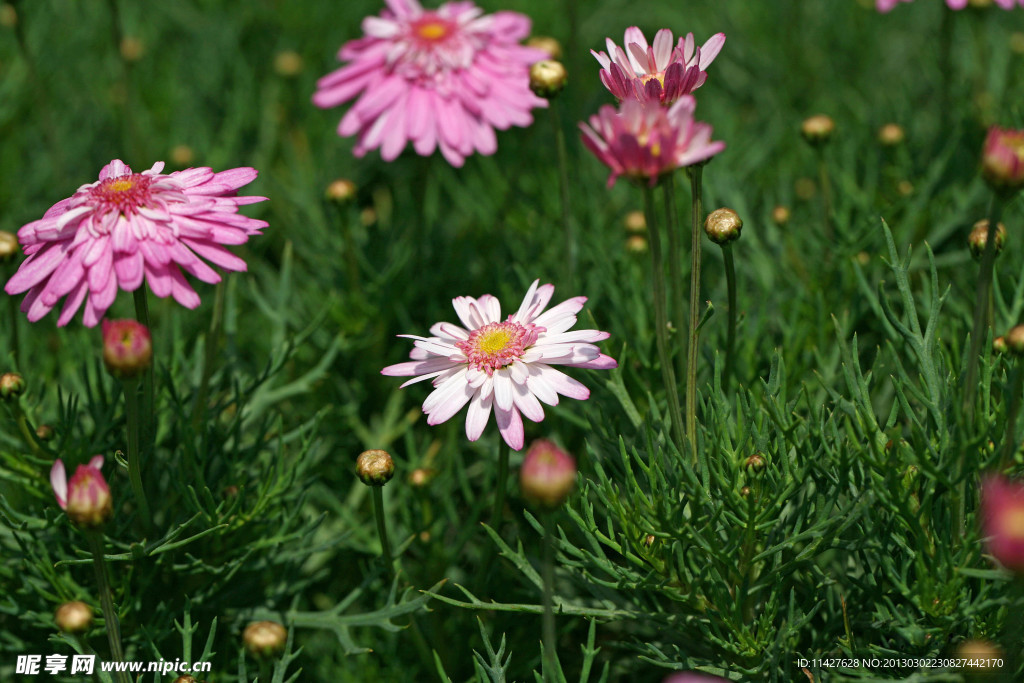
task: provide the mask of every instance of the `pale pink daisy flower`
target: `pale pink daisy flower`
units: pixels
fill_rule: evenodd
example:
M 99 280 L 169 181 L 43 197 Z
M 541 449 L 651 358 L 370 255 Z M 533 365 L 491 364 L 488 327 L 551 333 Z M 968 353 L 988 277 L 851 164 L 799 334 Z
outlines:
M 502 322 L 500 302 L 488 293 L 479 298 L 457 297 L 452 302 L 463 327 L 444 321 L 430 327 L 431 337 L 400 335 L 415 340 L 410 361 L 386 367 L 380 372 L 389 376 L 416 376 L 401 387 L 430 378 L 435 388 L 422 405 L 430 425 L 440 424 L 453 416 L 467 404 L 466 435 L 473 442 L 481 436 L 493 408 L 500 433 L 507 444 L 515 450 L 521 449 L 524 441 L 523 415 L 537 423 L 545 417 L 541 404 L 558 405 L 560 395 L 581 400 L 589 398 L 589 391 L 584 385 L 552 366 L 556 365 L 597 369 L 614 369 L 618 363 L 591 343 L 607 339 L 610 334 L 596 330 L 569 331 L 586 301 L 584 296 L 573 297 L 544 312 L 555 288 L 550 284 L 540 285 L 537 279 L 530 287 L 518 311 Z
M 602 67 L 600 78 L 605 87 L 620 101 L 629 99 L 658 102 L 669 105 L 700 87 L 707 79 L 706 69 L 716 57 L 725 43 L 725 34 L 720 32 L 708 39 L 703 46 L 696 46 L 693 34 L 689 33 L 673 47 L 673 33 L 668 28 L 657 31 L 652 46 L 647 41 L 640 29 L 634 26 L 627 29 L 624 35 L 624 48 L 619 47 L 609 38 L 605 39 L 608 53 L 591 51 Z
M 712 126 L 692 119 L 696 101 L 691 95 L 682 97 L 668 109 L 658 106 L 648 106 L 636 100 L 623 101 L 619 110 L 609 105 L 602 106 L 598 114 L 590 118 L 590 125 L 580 123 L 584 143 L 611 171 L 607 184 L 610 188 L 620 175 L 637 182 L 646 181 L 653 187 L 659 177 L 678 168 L 708 160 L 726 147 L 724 142 L 711 140 Z
M 239 214 L 238 206 L 266 200 L 258 196 L 236 196 L 237 190 L 255 179 L 258 171 L 246 167 L 215 173 L 210 168 L 192 168 L 163 175 L 163 161 L 138 174 L 120 160 L 113 160 L 101 170 L 98 181 L 80 186 L 73 196 L 54 204 L 41 219 L 21 227 L 17 236 L 28 257 L 4 288 L 11 296 L 28 291 L 21 308 L 34 323 L 52 310 L 61 298 L 67 296 L 57 326 L 66 325 L 85 302 L 83 321 L 89 328 L 97 324 L 114 301 L 119 290 L 134 291 L 145 281 L 158 297 L 170 296 L 189 309 L 199 306 L 200 300 L 181 272 L 180 268 L 206 283 L 217 283 L 222 278 L 202 258 L 228 271 L 246 271 L 246 263 L 221 245 L 241 245 L 268 224 Z
M 339 136 L 359 135 L 353 152 L 360 157 L 379 146 L 383 160 L 393 161 L 410 141 L 418 155 L 429 156 L 438 148 L 450 164 L 459 168 L 470 153 L 493 154 L 497 146 L 494 129 L 504 130 L 512 126 L 529 126 L 532 122 L 531 109 L 548 105 L 529 90 L 529 66 L 547 57 L 547 52 L 518 44 L 530 31 L 529 17 L 508 11 L 487 15 L 470 1 L 445 2 L 436 10 L 425 10 L 417 0 L 385 0 L 389 9 L 363 20 L 364 37 L 343 45 L 338 59 L 350 63 L 320 79 L 312 101 L 320 108 L 330 108 L 359 97 L 338 125 Z
M 900 1 L 909 2 L 913 0 L 877 0 L 876 5 L 876 9 L 881 12 L 890 12 Z M 997 5 L 1006 10 L 1012 9 L 1016 6 L 1020 6 L 1024 7 L 1024 0 L 994 0 Z M 949 8 L 955 10 L 961 10 L 972 4 L 971 0 L 946 0 L 946 3 Z

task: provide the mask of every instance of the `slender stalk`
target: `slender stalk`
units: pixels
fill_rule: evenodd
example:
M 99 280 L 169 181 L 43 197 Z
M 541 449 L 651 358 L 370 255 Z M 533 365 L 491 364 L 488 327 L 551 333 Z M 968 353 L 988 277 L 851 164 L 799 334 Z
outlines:
M 115 662 L 125 662 L 121 639 L 118 616 L 113 604 L 112 595 L 104 561 L 103 542 L 102 532 L 96 531 L 86 531 L 85 534 L 91 550 L 99 595 L 112 657 Z M 126 671 L 115 672 L 116 679 L 123 683 L 131 683 L 131 679 Z
M 154 409 L 155 384 L 154 373 L 155 361 L 143 372 L 142 385 L 141 439 L 140 443 L 141 449 L 149 451 L 155 440 Z M 153 337 L 149 317 L 148 299 L 144 285 L 140 285 L 133 293 L 133 299 L 135 307 L 137 321 L 146 326 Z
M 734 261 L 731 242 L 722 245 L 727 284 L 728 308 L 728 322 L 725 355 L 725 366 L 723 382 L 723 388 L 727 393 L 729 388 L 731 379 L 734 372 L 736 327 L 737 323 L 736 296 L 736 278 Z
M 14 297 L 8 297 L 7 305 L 9 318 L 7 327 L 10 332 L 11 338 L 10 350 L 14 367 L 18 367 L 19 350 L 20 346 L 19 333 L 18 306 Z
M 698 164 L 690 167 L 692 203 L 692 231 L 689 336 L 686 384 L 686 432 L 692 461 L 695 466 L 698 462 L 696 416 L 697 390 L 698 327 L 700 316 L 699 304 L 700 300 L 701 252 L 701 241 L 703 214 L 702 203 L 702 166 Z
M 554 130 L 558 163 L 561 207 L 561 214 L 565 243 L 567 279 L 570 288 L 574 288 L 577 259 L 577 246 L 574 228 L 571 218 L 568 172 L 568 162 L 564 132 L 561 123 L 558 102 L 549 99 L 550 116 Z
M 139 517 L 142 522 L 144 529 L 149 530 L 152 524 L 151 514 L 143 485 L 141 473 L 141 465 L 142 455 L 140 445 L 142 428 L 140 414 L 140 384 L 137 378 L 126 378 L 122 383 L 124 394 L 128 441 L 127 446 L 127 458 L 130 482 L 138 505 Z
M 1015 358 L 1010 380 L 1010 401 L 1008 409 L 1006 428 L 1004 437 L 1003 450 L 1000 463 L 1000 469 L 1009 468 L 1013 463 L 1013 457 L 1017 446 L 1016 425 L 1021 403 L 1022 383 L 1022 372 L 1020 359 Z
M 45 455 L 43 448 L 40 445 L 26 415 L 22 409 L 19 402 L 16 399 L 13 403 L 12 411 L 15 415 L 17 425 L 24 441 L 34 455 L 41 457 Z
M 988 299 L 992 283 L 994 262 L 996 255 L 996 231 L 1004 203 L 998 194 L 993 197 L 989 213 L 989 223 L 984 252 L 981 259 L 976 294 L 970 345 L 967 361 L 968 365 L 965 373 L 963 410 L 968 422 L 973 422 L 975 405 L 978 364 L 982 341 L 987 336 L 985 326 Z
M 545 683 L 554 683 L 556 679 L 555 671 L 557 667 L 556 650 L 557 644 L 553 603 L 554 585 L 554 546 L 552 536 L 552 526 L 551 513 L 545 512 L 542 517 L 544 527 L 542 573 L 543 589 L 543 609 L 542 636 L 544 648 L 543 679 Z
M 382 549 L 382 557 L 384 561 L 386 574 L 389 576 L 394 572 L 394 564 L 390 544 L 388 539 L 382 493 L 383 486 L 371 486 L 374 511 L 376 522 L 377 530 Z
M 645 185 L 644 190 L 644 203 L 652 263 L 652 281 L 656 331 L 655 338 L 663 380 L 668 401 L 668 408 L 673 436 L 676 446 L 682 451 L 682 441 L 684 433 L 679 402 L 679 391 L 668 350 L 668 337 L 666 305 L 666 291 L 659 229 L 654 217 L 653 200 L 653 189 Z
M 223 330 L 223 314 L 225 295 L 225 286 L 223 280 L 216 285 L 214 304 L 210 326 L 204 347 L 204 354 L 201 378 L 194 402 L 191 424 L 193 434 L 199 431 L 205 417 L 209 392 L 209 383 L 212 373 L 212 368 L 215 361 Z
M 683 322 L 686 317 L 683 294 L 683 277 L 681 273 L 682 253 L 679 232 L 676 219 L 675 190 L 674 174 L 667 174 L 662 184 L 666 218 L 666 229 L 668 237 L 669 279 L 669 292 L 671 304 L 671 319 L 678 335 L 675 373 L 677 378 L 685 376 L 686 361 L 683 351 L 687 345 L 687 334 Z
M 824 145 L 819 145 L 817 149 L 819 172 L 819 183 L 821 187 L 823 221 L 825 242 L 830 245 L 834 237 L 834 231 L 832 223 L 832 203 L 830 177 L 828 171 L 828 165 L 825 158 Z
M 499 446 L 498 471 L 496 485 L 494 507 L 492 513 L 492 526 L 496 531 L 501 520 L 504 508 L 507 484 L 509 476 L 509 466 L 510 448 L 506 442 L 502 439 Z

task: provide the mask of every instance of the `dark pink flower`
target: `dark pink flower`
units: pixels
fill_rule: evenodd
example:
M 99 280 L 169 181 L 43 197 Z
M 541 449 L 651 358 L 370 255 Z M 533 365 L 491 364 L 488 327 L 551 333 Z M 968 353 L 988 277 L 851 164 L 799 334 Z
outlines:
M 1024 130 L 1015 130 L 1003 129 L 993 126 L 987 134 L 982 153 L 982 174 L 992 187 L 1002 191 L 1012 192 L 1024 187 Z
M 876 0 L 876 7 L 879 12 L 890 12 L 900 1 L 909 2 L 913 0 Z M 959 10 L 966 8 L 971 4 L 971 0 L 946 0 L 946 4 L 950 9 Z M 996 4 L 1002 8 L 1008 10 L 1017 5 L 1024 6 L 1024 0 L 995 0 Z
M 990 552 L 1004 567 L 1019 573 L 1024 572 L 1024 484 L 1010 481 L 998 475 L 991 475 L 983 480 L 981 492 L 981 520 L 983 531 L 988 537 L 988 547 Z
M 201 300 L 183 276 L 181 268 L 208 284 L 219 282 L 221 277 L 202 258 L 228 271 L 246 271 L 246 263 L 222 246 L 242 244 L 268 224 L 239 214 L 238 206 L 266 200 L 256 196 L 237 196 L 237 190 L 256 178 L 257 170 L 243 167 L 217 173 L 208 168 L 194 168 L 163 175 L 163 161 L 137 174 L 118 159 L 102 168 L 97 182 L 82 185 L 73 196 L 52 206 L 42 218 L 19 229 L 18 237 L 28 257 L 4 288 L 11 295 L 28 292 L 21 307 L 33 323 L 47 314 L 66 296 L 57 326 L 66 325 L 85 302 L 84 325 L 94 327 L 114 301 L 119 290 L 134 291 L 145 281 L 158 297 L 172 296 L 186 308 L 196 308 Z
M 548 440 L 542 439 L 532 443 L 525 456 L 520 471 L 520 489 L 525 498 L 547 508 L 554 508 L 562 504 L 571 492 L 575 484 L 577 468 L 575 459 Z
M 118 377 L 136 377 L 150 366 L 152 357 L 152 346 L 150 332 L 146 326 L 132 319 L 109 320 L 105 319 L 102 322 L 103 356 L 105 365 L 112 374 Z
M 643 181 L 653 186 L 661 175 L 709 159 L 726 147 L 724 142 L 711 140 L 712 130 L 711 125 L 692 119 L 696 101 L 691 95 L 682 97 L 668 109 L 655 105 L 648 106 L 636 100 L 623 101 L 619 110 L 609 105 L 602 106 L 598 114 L 590 118 L 589 125 L 580 123 L 584 144 L 612 171 L 607 182 L 610 188 L 620 175 L 638 182 Z
M 389 9 L 363 20 L 364 37 L 343 45 L 338 59 L 350 63 L 320 79 L 312 101 L 320 108 L 331 108 L 358 97 L 338 126 L 339 136 L 359 135 L 354 152 L 358 157 L 379 146 L 383 160 L 393 161 L 410 141 L 417 153 L 426 157 L 439 148 L 448 162 L 457 167 L 472 153 L 494 154 L 497 144 L 494 130 L 532 124 L 531 108 L 547 106 L 547 102 L 529 91 L 529 66 L 549 56 L 543 51 L 518 44 L 530 31 L 530 20 L 522 14 L 507 11 L 486 15 L 470 1 L 445 2 L 436 10 L 425 10 L 417 0 L 385 0 Z
M 650 47 L 640 29 L 634 26 L 625 31 L 623 48 L 618 47 L 610 38 L 606 39 L 607 53 L 590 51 L 602 66 L 600 80 L 619 101 L 631 99 L 658 102 L 667 106 L 701 86 L 707 78 L 706 70 L 725 44 L 725 33 L 714 34 L 701 48 L 696 46 L 693 34 L 689 33 L 673 47 L 673 33 L 668 29 L 660 29 Z
M 103 455 L 96 455 L 85 465 L 79 465 L 70 481 L 67 481 L 64 463 L 59 459 L 55 461 L 50 473 L 50 481 L 59 506 L 63 509 L 74 524 L 88 528 L 94 528 L 103 524 L 112 515 L 112 501 L 108 485 L 100 471 L 104 461 Z

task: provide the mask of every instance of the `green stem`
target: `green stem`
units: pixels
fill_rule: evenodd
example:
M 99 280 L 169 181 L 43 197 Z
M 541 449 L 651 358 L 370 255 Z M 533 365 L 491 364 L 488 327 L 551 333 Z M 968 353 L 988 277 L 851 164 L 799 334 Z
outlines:
M 731 244 L 727 243 L 722 245 L 727 284 L 728 308 L 728 318 L 727 337 L 725 355 L 725 368 L 723 381 L 724 389 L 727 393 L 731 379 L 734 372 L 734 365 L 735 359 L 734 355 L 737 319 L 736 301 L 737 291 L 735 268 Z
M 499 447 L 498 470 L 495 495 L 494 507 L 492 513 L 492 527 L 497 531 L 501 520 L 504 508 L 506 491 L 509 474 L 509 468 L 510 448 L 502 437 Z
M 8 327 L 11 337 L 11 345 L 10 349 L 14 368 L 18 368 L 19 350 L 20 346 L 19 335 L 18 305 L 14 297 L 8 297 L 7 305 L 9 318 Z
M 1006 428 L 1004 437 L 1003 450 L 1000 465 L 1001 470 L 1008 468 L 1013 464 L 1013 460 L 1017 445 L 1016 430 L 1016 425 L 1021 403 L 1022 383 L 1022 376 L 1021 363 L 1019 359 L 1015 359 L 1014 366 L 1011 372 L 1010 385 L 1010 400 L 1007 417 Z
M 391 576 L 394 571 L 394 563 L 390 545 L 387 533 L 385 513 L 383 503 L 382 490 L 383 486 L 371 486 L 374 511 L 376 522 L 377 530 L 382 549 L 382 556 L 385 566 L 386 575 Z
M 678 387 L 668 351 L 668 339 L 665 280 L 659 230 L 655 219 L 653 207 L 653 188 L 644 186 L 644 203 L 652 263 L 652 281 L 655 317 L 655 338 L 664 385 L 668 401 L 668 407 L 674 440 L 681 453 L 684 430 L 682 422 Z
M 138 505 L 139 517 L 142 522 L 143 528 L 148 531 L 151 527 L 152 523 L 148 501 L 145 494 L 141 475 L 142 455 L 140 446 L 141 426 L 139 398 L 140 385 L 137 378 L 126 378 L 122 383 L 124 394 L 127 429 L 127 458 L 130 482 Z
M 687 345 L 686 329 L 683 323 L 686 317 L 683 293 L 683 277 L 681 273 L 682 253 L 679 230 L 676 223 L 677 212 L 675 202 L 675 188 L 674 174 L 667 174 L 662 185 L 666 218 L 666 230 L 668 237 L 669 280 L 669 293 L 671 304 L 671 321 L 677 332 L 678 338 L 675 373 L 677 378 L 685 376 L 686 363 L 683 351 Z
M 204 354 L 201 378 L 194 403 L 191 425 L 193 434 L 197 433 L 201 427 L 205 417 L 209 392 L 209 383 L 212 373 L 212 368 L 215 361 L 222 334 L 223 324 L 223 314 L 225 295 L 225 286 L 223 280 L 216 285 L 213 312 L 209 330 L 204 347 Z
M 558 105 L 553 101 L 549 101 L 550 115 L 555 134 L 559 176 L 562 227 L 564 233 L 566 258 L 565 262 L 567 271 L 566 278 L 570 289 L 576 288 L 575 278 L 577 263 L 577 246 L 573 224 L 571 219 L 567 153 L 564 132 L 562 128 Z
M 997 227 L 1002 211 L 1002 198 L 997 194 L 993 198 L 989 213 L 989 223 L 984 252 L 981 259 L 976 294 L 967 369 L 965 373 L 963 410 L 968 422 L 972 424 L 974 416 L 978 365 L 982 340 L 987 337 L 985 324 L 988 298 L 992 283 L 994 263 L 996 255 L 996 235 Z
M 834 232 L 832 222 L 832 204 L 830 179 L 824 149 L 824 145 L 818 145 L 817 150 L 818 154 L 819 180 L 822 196 L 822 209 L 825 241 L 829 248 L 827 253 L 831 253 L 831 244 L 834 237 Z
M 142 409 L 141 418 L 140 447 L 148 452 L 152 447 L 155 440 L 154 407 L 155 386 L 154 371 L 156 354 L 154 352 L 154 360 L 143 374 Z M 132 293 L 136 312 L 136 319 L 150 331 L 151 339 L 153 338 L 149 315 L 148 301 L 145 286 L 141 285 Z
M 702 203 L 702 164 L 690 167 L 692 203 L 692 231 L 689 333 L 686 385 L 686 432 L 693 465 L 698 464 L 696 415 L 697 405 L 697 371 L 700 309 L 701 241 L 703 214 Z
M 552 535 L 551 513 L 545 512 L 542 516 L 544 529 L 543 546 L 542 578 L 543 582 L 543 609 L 542 634 L 544 648 L 543 679 L 545 683 L 552 683 L 557 680 L 555 673 L 557 666 L 556 652 L 557 644 L 553 603 L 554 587 L 554 546 Z
M 16 399 L 12 407 L 15 414 L 18 427 L 24 441 L 35 456 L 42 457 L 46 454 L 40 445 L 37 438 L 28 421 L 27 417 L 21 407 L 19 402 Z
M 103 542 L 102 532 L 89 530 L 85 533 L 92 555 L 98 590 L 112 658 L 116 662 L 125 662 L 121 639 L 118 617 L 113 605 L 112 595 L 104 561 Z M 117 680 L 126 683 L 131 683 L 131 679 L 127 672 L 114 672 Z

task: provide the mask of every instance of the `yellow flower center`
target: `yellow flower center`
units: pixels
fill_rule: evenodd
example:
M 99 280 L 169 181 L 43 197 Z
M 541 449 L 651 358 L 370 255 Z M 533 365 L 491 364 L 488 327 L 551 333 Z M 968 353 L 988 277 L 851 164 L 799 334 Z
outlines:
M 510 341 L 512 336 L 509 330 L 505 328 L 497 328 L 480 336 L 477 341 L 477 349 L 486 354 L 496 353 L 504 350 Z
M 124 177 L 110 182 L 107 186 L 107 190 L 114 192 L 123 192 L 133 189 L 134 183 L 130 177 Z
M 444 38 L 448 33 L 448 27 L 445 23 L 438 21 L 428 21 L 419 25 L 416 30 L 419 36 L 426 40 L 435 41 Z
M 640 77 L 641 81 L 644 85 L 652 79 L 656 79 L 664 89 L 665 81 L 664 83 L 665 76 L 664 72 L 659 72 L 655 74 L 646 74 Z

